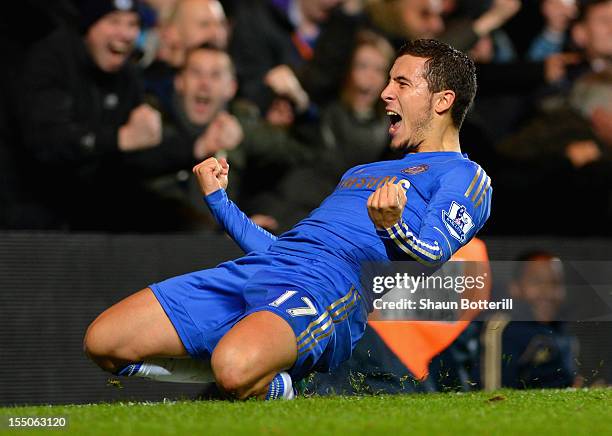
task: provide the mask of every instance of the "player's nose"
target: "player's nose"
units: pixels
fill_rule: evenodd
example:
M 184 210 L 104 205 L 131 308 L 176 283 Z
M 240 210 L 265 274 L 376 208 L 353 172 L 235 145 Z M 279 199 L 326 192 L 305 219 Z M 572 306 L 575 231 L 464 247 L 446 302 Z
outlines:
M 381 99 L 384 101 L 389 101 L 393 99 L 393 97 L 391 91 L 391 84 L 388 84 L 382 91 L 380 95 Z

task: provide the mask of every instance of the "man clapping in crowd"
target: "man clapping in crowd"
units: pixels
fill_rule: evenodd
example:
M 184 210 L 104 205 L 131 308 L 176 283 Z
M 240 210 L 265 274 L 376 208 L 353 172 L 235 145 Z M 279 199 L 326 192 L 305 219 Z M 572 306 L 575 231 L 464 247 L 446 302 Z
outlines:
M 32 50 L 25 65 L 22 105 L 20 116 L 24 145 L 33 166 L 29 175 L 44 219 L 33 217 L 41 227 L 113 229 L 118 222 L 129 219 L 129 206 L 137 195 L 126 190 L 116 166 L 122 154 L 148 149 L 160 144 L 162 135 L 160 114 L 149 106 L 142 104 L 141 86 L 134 69 L 128 62 L 139 32 L 139 22 L 136 3 L 130 0 L 86 0 L 81 5 L 80 34 L 68 29 L 57 30 L 41 41 Z

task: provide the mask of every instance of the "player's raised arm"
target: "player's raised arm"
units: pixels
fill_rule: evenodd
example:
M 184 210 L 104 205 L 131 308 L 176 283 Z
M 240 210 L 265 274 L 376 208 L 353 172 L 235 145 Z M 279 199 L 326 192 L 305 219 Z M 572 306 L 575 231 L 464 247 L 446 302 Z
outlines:
M 464 168 L 452 171 L 441 180 L 440 189 L 433 195 L 419 228 L 411 228 L 403 218 L 402 213 L 407 201 L 405 192 L 400 186 L 388 184 L 380 188 L 371 195 L 368 201 L 368 211 L 379 235 L 384 242 L 391 260 L 415 260 L 426 265 L 434 265 L 446 262 L 462 246 L 469 242 L 489 217 L 492 188 L 490 179 L 482 169 L 478 168 Z
M 451 256 L 445 256 L 445 252 L 442 248 L 437 238 L 424 238 L 420 235 L 416 235 L 408 229 L 402 217 L 403 212 L 407 202 L 406 192 L 399 184 L 387 183 L 376 190 L 368 199 L 367 205 L 370 218 L 374 224 L 377 232 L 385 245 L 390 260 L 414 260 L 427 265 L 441 264 Z
M 225 190 L 228 184 L 229 166 L 225 158 L 218 160 L 212 157 L 193 167 L 193 170 L 205 200 L 215 219 L 241 248 L 246 253 L 258 250 L 265 250 L 271 243 L 275 241 L 276 237 L 257 225 L 244 214 L 227 196 Z
M 386 183 L 375 191 L 368 199 L 367 205 L 368 207 L 368 213 L 377 230 L 383 230 L 393 226 L 401 220 L 402 214 L 407 202 L 406 191 L 398 184 L 390 183 Z

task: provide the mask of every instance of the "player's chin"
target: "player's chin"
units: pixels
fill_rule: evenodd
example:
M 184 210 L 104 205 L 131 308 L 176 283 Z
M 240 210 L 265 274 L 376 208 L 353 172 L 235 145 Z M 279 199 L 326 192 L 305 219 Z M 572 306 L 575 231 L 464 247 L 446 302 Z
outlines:
M 393 139 L 392 137 L 390 144 L 390 148 L 393 150 L 400 150 L 406 148 L 407 144 L 406 141 L 402 141 L 400 138 L 394 137 Z

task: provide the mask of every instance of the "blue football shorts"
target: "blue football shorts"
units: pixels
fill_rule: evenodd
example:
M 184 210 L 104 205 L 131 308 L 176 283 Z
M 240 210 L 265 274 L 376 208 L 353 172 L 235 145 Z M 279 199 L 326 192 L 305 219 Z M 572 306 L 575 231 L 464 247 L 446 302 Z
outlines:
M 297 360 L 289 372 L 294 380 L 299 380 L 313 371 L 326 372 L 335 368 L 344 361 L 349 359 L 354 348 L 364 332 L 367 320 L 367 312 L 361 296 L 353 284 L 335 269 L 328 260 L 320 261 L 267 251 L 263 253 L 253 253 L 233 261 L 223 263 L 215 268 L 190 273 L 149 285 L 171 321 L 190 356 L 199 359 L 209 359 L 218 342 L 239 320 L 252 313 L 265 310 L 275 313 L 289 323 L 296 335 L 298 350 Z

